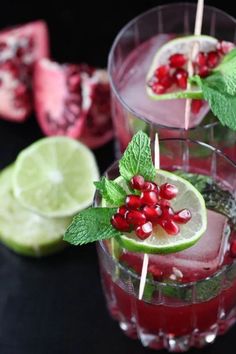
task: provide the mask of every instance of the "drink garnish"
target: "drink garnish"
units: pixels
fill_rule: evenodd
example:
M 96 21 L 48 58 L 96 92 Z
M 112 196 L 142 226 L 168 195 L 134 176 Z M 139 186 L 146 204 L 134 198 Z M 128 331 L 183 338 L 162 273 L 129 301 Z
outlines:
M 174 252 L 189 247 L 196 242 L 206 229 L 206 208 L 201 194 L 186 180 L 169 172 L 155 169 L 152 160 L 150 144 L 150 140 L 146 134 L 140 131 L 132 139 L 119 163 L 120 177 L 113 181 L 103 177 L 100 182 L 94 182 L 102 197 L 101 206 L 81 211 L 73 220 L 65 235 L 64 239 L 73 244 L 78 245 L 99 240 L 108 239 L 114 237 L 123 247 L 133 251 L 148 253 L 165 253 Z
M 147 93 L 149 97 L 156 100 L 177 99 L 193 99 L 193 104 L 195 99 L 200 100 L 206 100 L 214 114 L 215 114 L 223 125 L 231 129 L 236 130 L 236 99 L 235 95 L 236 91 L 236 50 L 232 43 L 220 42 L 216 39 L 212 37 L 203 35 L 199 36 L 188 36 L 171 40 L 160 49 L 155 56 L 147 77 Z M 177 68 L 173 66 L 173 54 L 180 54 L 185 55 L 191 47 L 197 40 L 199 44 L 199 52 L 194 63 L 194 76 L 188 77 L 186 70 L 186 63 L 182 66 Z M 171 84 L 165 84 L 166 78 L 160 76 L 160 68 L 164 65 L 168 65 L 168 80 Z M 164 86 L 164 91 L 158 92 L 155 87 L 160 84 Z M 187 82 L 191 83 L 191 90 L 187 89 Z M 199 105 L 198 109 L 201 109 L 201 105 Z

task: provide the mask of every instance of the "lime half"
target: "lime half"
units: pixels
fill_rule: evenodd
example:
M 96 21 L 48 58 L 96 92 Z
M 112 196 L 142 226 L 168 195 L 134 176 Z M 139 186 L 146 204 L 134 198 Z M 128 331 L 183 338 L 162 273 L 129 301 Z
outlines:
M 25 207 L 46 217 L 61 217 L 70 216 L 89 206 L 92 202 L 95 190 L 93 183 L 99 176 L 97 164 L 93 154 L 87 147 L 79 142 L 67 137 L 50 137 L 38 141 L 27 148 L 20 153 L 17 158 L 13 176 L 13 189 L 16 199 Z
M 142 241 L 136 236 L 134 232 L 128 233 L 124 233 L 119 239 L 121 246 L 131 251 L 147 253 L 162 253 L 162 254 L 175 252 L 183 250 L 191 246 L 196 243 L 206 230 L 207 224 L 207 216 L 205 204 L 203 197 L 193 185 L 184 179 L 172 173 L 158 169 L 155 182 L 159 185 L 166 183 L 174 184 L 178 189 L 178 194 L 176 198 L 171 201 L 172 208 L 176 211 L 186 208 L 190 210 L 192 217 L 190 221 L 186 224 L 180 225 L 180 232 L 175 236 L 171 236 L 164 231 L 160 226 L 156 226 L 152 235 L 144 241 Z M 118 177 L 117 182 L 119 183 L 122 181 Z
M 13 165 L 1 172 L 0 177 L 0 238 L 1 242 L 7 245 L 11 249 L 20 254 L 31 256 L 41 256 L 53 253 L 65 247 L 66 243 L 62 239 L 67 227 L 71 223 L 71 218 L 49 219 L 34 213 L 23 207 L 14 197 L 12 189 L 12 176 L 14 169 Z
M 205 52 L 214 51 L 218 42 L 216 38 L 204 35 L 198 36 L 188 36 L 182 37 L 175 39 L 169 41 L 160 48 L 157 52 L 154 58 L 150 68 L 148 72 L 146 82 L 148 83 L 153 76 L 156 69 L 162 65 L 166 65 L 170 56 L 177 53 L 186 55 L 188 58 L 190 54 L 195 43 L 198 43 L 198 51 Z M 182 98 L 198 99 L 202 99 L 202 91 L 195 87 L 191 87 L 191 90 L 182 90 L 177 88 L 173 91 L 171 90 L 164 94 L 155 94 L 152 89 L 152 88 L 146 85 L 147 93 L 149 97 L 155 100 L 177 99 Z

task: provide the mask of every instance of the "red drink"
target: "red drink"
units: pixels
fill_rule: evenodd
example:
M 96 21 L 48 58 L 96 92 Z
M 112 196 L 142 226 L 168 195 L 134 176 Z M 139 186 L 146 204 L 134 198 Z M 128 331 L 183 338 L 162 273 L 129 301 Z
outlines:
M 171 351 L 184 351 L 193 346 L 200 347 L 213 341 L 218 334 L 223 334 L 236 320 L 236 264 L 233 260 L 230 248 L 235 236 L 232 226 L 233 219 L 226 217 L 216 203 L 212 210 L 208 210 L 208 229 L 197 244 L 183 251 L 166 255 L 149 255 L 148 274 L 143 299 L 138 299 L 139 284 L 143 258 L 143 253 L 130 252 L 115 245 L 108 241 L 98 244 L 98 250 L 101 268 L 102 280 L 109 310 L 113 318 L 119 321 L 120 326 L 127 335 L 141 340 L 142 344 L 156 349 L 165 348 Z M 185 168 L 186 161 L 184 157 L 187 150 L 189 158 L 188 164 L 190 172 L 196 173 L 200 172 L 212 177 L 217 183 L 219 195 L 221 206 L 229 199 L 234 203 L 234 197 L 227 191 L 230 185 L 232 191 L 235 169 L 235 165 L 211 148 L 197 143 L 185 142 L 185 150 L 181 140 L 163 141 L 161 146 L 169 158 L 161 161 L 165 164 L 165 169 Z M 200 160 L 193 155 L 198 144 L 201 151 L 208 151 L 209 159 Z M 117 171 L 115 166 L 108 171 L 108 177 L 115 178 Z M 207 191 L 209 196 L 212 192 L 210 187 Z M 182 150 L 182 160 L 178 159 Z M 111 255 L 112 253 L 116 255 L 116 260 Z M 200 163 L 194 167 L 196 160 Z

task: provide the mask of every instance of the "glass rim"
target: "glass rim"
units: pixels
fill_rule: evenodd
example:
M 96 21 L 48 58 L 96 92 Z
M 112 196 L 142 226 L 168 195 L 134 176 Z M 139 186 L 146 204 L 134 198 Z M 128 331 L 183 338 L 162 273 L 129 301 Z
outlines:
M 169 6 L 174 7 L 179 7 L 183 6 L 191 8 L 196 8 L 197 5 L 192 3 L 186 2 L 181 2 L 177 3 L 170 3 L 153 7 L 150 9 L 136 16 L 124 25 L 120 30 L 116 36 L 112 44 L 108 57 L 108 64 L 107 64 L 109 80 L 112 91 L 120 102 L 125 108 L 128 111 L 136 117 L 144 121 L 152 126 L 171 130 L 176 131 L 185 131 L 185 128 L 172 127 L 167 125 L 162 124 L 153 122 L 147 118 L 143 114 L 139 114 L 129 106 L 121 96 L 117 87 L 114 81 L 112 73 L 112 62 L 114 57 L 114 53 L 117 46 L 124 33 L 128 30 L 129 27 L 133 25 L 136 21 L 149 14 L 157 10 L 159 11 L 169 7 Z M 218 8 L 213 6 L 205 5 L 204 7 L 212 11 L 213 10 L 221 15 L 223 15 L 236 24 L 236 19 L 232 16 L 226 12 Z M 220 124 L 219 120 L 206 124 L 202 126 L 198 125 L 187 129 L 190 131 L 203 129 L 207 129 Z
M 153 285 L 170 286 L 183 288 L 196 285 L 205 281 L 209 281 L 222 275 L 228 271 L 232 267 L 236 264 L 236 258 L 229 264 L 225 264 L 218 270 L 211 275 L 201 279 L 194 281 L 183 283 L 172 283 L 155 280 L 153 280 L 146 278 L 146 283 L 149 283 Z M 206 143 L 199 141 L 190 139 L 178 138 L 167 138 L 165 139 L 160 139 L 160 142 L 176 141 L 177 142 L 187 142 L 196 144 L 208 149 L 214 152 L 218 155 L 226 160 L 231 165 L 236 168 L 236 163 L 224 154 L 221 150 L 210 145 Z M 120 269 L 138 280 L 140 280 L 141 277 L 130 270 L 124 266 L 115 259 L 112 256 L 108 251 L 104 245 L 104 240 L 100 240 L 99 243 L 104 253 L 108 256 L 110 260 L 116 264 Z M 115 167 L 119 160 L 116 160 L 109 166 L 103 174 L 104 176 L 107 171 Z M 97 190 L 94 197 L 94 202 L 98 194 Z

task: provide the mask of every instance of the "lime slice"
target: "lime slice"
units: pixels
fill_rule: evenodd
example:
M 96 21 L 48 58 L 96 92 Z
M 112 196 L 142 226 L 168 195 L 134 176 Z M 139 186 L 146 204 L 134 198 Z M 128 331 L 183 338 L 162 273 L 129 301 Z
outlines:
M 67 228 L 71 221 L 71 217 L 56 219 L 49 219 L 34 213 L 23 207 L 14 197 L 12 189 L 12 178 L 14 167 L 10 166 L 0 173 L 0 240 L 11 249 L 20 254 L 37 257 L 50 254 L 60 250 L 65 247 L 66 243 L 62 239 L 63 236 Z
M 156 226 L 153 233 L 150 237 L 143 241 L 136 237 L 135 232 L 128 233 L 124 233 L 119 239 L 121 246 L 131 251 L 147 253 L 162 253 L 162 254 L 175 252 L 183 250 L 191 246 L 196 243 L 206 230 L 207 224 L 207 216 L 205 204 L 203 197 L 193 185 L 184 179 L 172 173 L 158 169 L 155 182 L 159 185 L 166 183 L 174 184 L 179 190 L 177 197 L 171 201 L 172 206 L 175 211 L 185 208 L 190 210 L 192 214 L 192 219 L 186 224 L 180 225 L 180 233 L 175 236 L 168 235 L 160 226 Z M 116 181 L 124 186 L 124 182 L 119 176 Z
M 17 158 L 13 177 L 13 188 L 14 194 L 18 201 L 24 206 L 44 216 L 51 217 L 61 217 L 70 216 L 87 207 L 92 203 L 95 190 L 93 182 L 99 178 L 98 168 L 93 154 L 87 147 L 79 142 L 67 137 L 50 137 L 38 141 L 27 148 L 20 153 Z
M 184 54 L 189 57 L 191 51 L 193 47 L 194 43 L 198 43 L 199 47 L 199 51 L 207 52 L 215 50 L 217 43 L 217 39 L 209 36 L 203 35 L 198 36 L 188 36 L 182 37 L 169 41 L 165 44 L 157 51 L 147 75 L 147 79 L 146 82 L 149 82 L 152 77 L 154 72 L 159 66 L 164 65 L 168 62 L 168 58 L 173 54 L 177 53 Z M 173 93 L 173 91 L 168 92 L 164 94 L 155 94 L 150 87 L 146 84 L 147 93 L 149 97 L 155 100 L 178 99 L 183 98 L 198 99 L 202 99 L 202 92 L 199 88 L 192 86 L 191 90 L 184 90 L 176 89 Z

